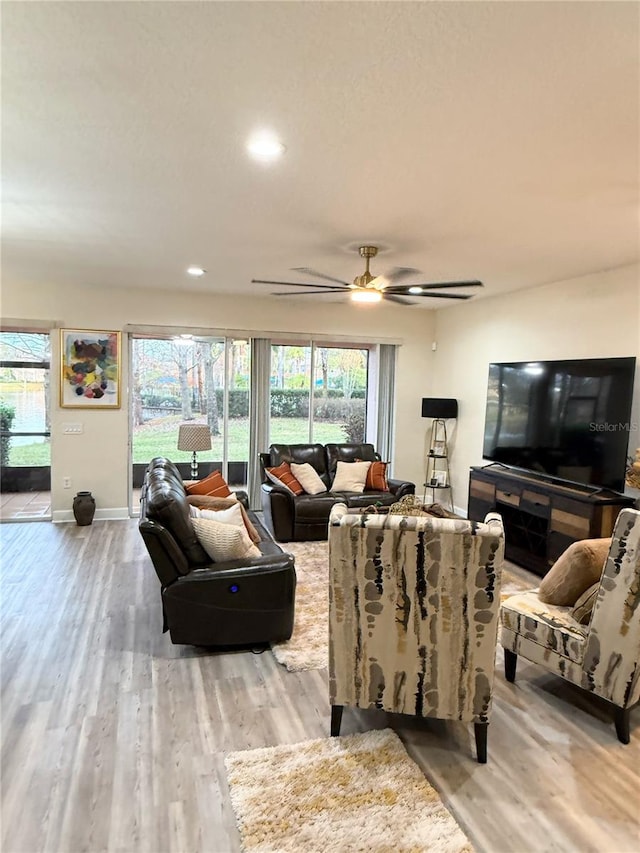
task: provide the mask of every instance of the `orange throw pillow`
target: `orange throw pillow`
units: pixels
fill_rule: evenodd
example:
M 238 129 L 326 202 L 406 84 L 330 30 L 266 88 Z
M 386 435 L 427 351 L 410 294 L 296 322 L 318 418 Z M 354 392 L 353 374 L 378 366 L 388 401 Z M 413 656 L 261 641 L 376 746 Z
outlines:
M 297 496 L 303 494 L 304 490 L 300 483 L 291 472 L 290 466 L 288 462 L 282 462 L 279 466 L 265 469 L 267 476 L 277 485 L 282 485 L 293 494 Z
M 223 498 L 232 494 L 220 471 L 214 471 L 207 477 L 190 485 L 186 486 L 186 491 L 188 495 L 206 495 Z
M 389 491 L 389 488 L 386 476 L 386 468 L 388 463 L 380 461 L 373 461 L 368 470 L 365 485 L 365 491 Z

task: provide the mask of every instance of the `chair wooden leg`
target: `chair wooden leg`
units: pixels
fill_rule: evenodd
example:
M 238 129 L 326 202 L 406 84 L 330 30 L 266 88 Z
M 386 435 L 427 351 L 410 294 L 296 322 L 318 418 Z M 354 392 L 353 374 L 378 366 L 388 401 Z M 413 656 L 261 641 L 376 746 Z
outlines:
M 485 764 L 487 763 L 487 743 L 488 723 L 474 723 L 475 738 L 476 742 L 477 758 L 478 763 Z
M 511 683 L 515 682 L 517 662 L 517 654 L 505 648 L 504 651 L 504 659 L 505 677 L 507 681 Z
M 630 741 L 630 708 L 624 709 L 616 706 L 614 713 L 615 726 L 617 735 L 620 742 L 627 745 Z
M 340 730 L 343 711 L 343 705 L 331 705 L 331 736 L 339 736 Z

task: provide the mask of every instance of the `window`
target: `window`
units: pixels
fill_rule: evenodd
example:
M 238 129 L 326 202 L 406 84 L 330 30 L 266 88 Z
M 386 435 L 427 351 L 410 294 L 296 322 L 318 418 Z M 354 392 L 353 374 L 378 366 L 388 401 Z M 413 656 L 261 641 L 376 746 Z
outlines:
M 365 441 L 369 351 L 365 348 L 312 343 L 304 345 L 276 344 L 272 345 L 270 411 L 270 443 L 301 443 L 360 442 Z
M 0 381 L 1 465 L 24 468 L 50 465 L 50 339 L 48 334 L 28 332 L 0 332 Z

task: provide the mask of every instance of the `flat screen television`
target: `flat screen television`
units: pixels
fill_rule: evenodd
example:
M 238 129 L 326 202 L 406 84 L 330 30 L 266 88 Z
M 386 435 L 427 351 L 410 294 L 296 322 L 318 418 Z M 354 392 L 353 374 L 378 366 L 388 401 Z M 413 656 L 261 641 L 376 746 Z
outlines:
M 620 358 L 565 360 L 491 364 L 489 370 L 483 453 L 485 459 L 555 478 L 619 491 L 623 490 L 628 445 L 635 364 L 636 358 Z

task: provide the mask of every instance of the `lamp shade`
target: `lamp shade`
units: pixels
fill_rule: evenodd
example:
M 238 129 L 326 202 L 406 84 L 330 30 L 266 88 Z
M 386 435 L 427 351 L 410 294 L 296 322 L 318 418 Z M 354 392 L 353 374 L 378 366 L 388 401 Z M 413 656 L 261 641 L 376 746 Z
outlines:
M 439 419 L 457 418 L 458 412 L 458 404 L 456 399 L 450 398 L 422 398 L 422 417 L 436 418 Z
M 185 451 L 202 451 L 212 449 L 210 428 L 205 424 L 180 424 L 177 449 Z

